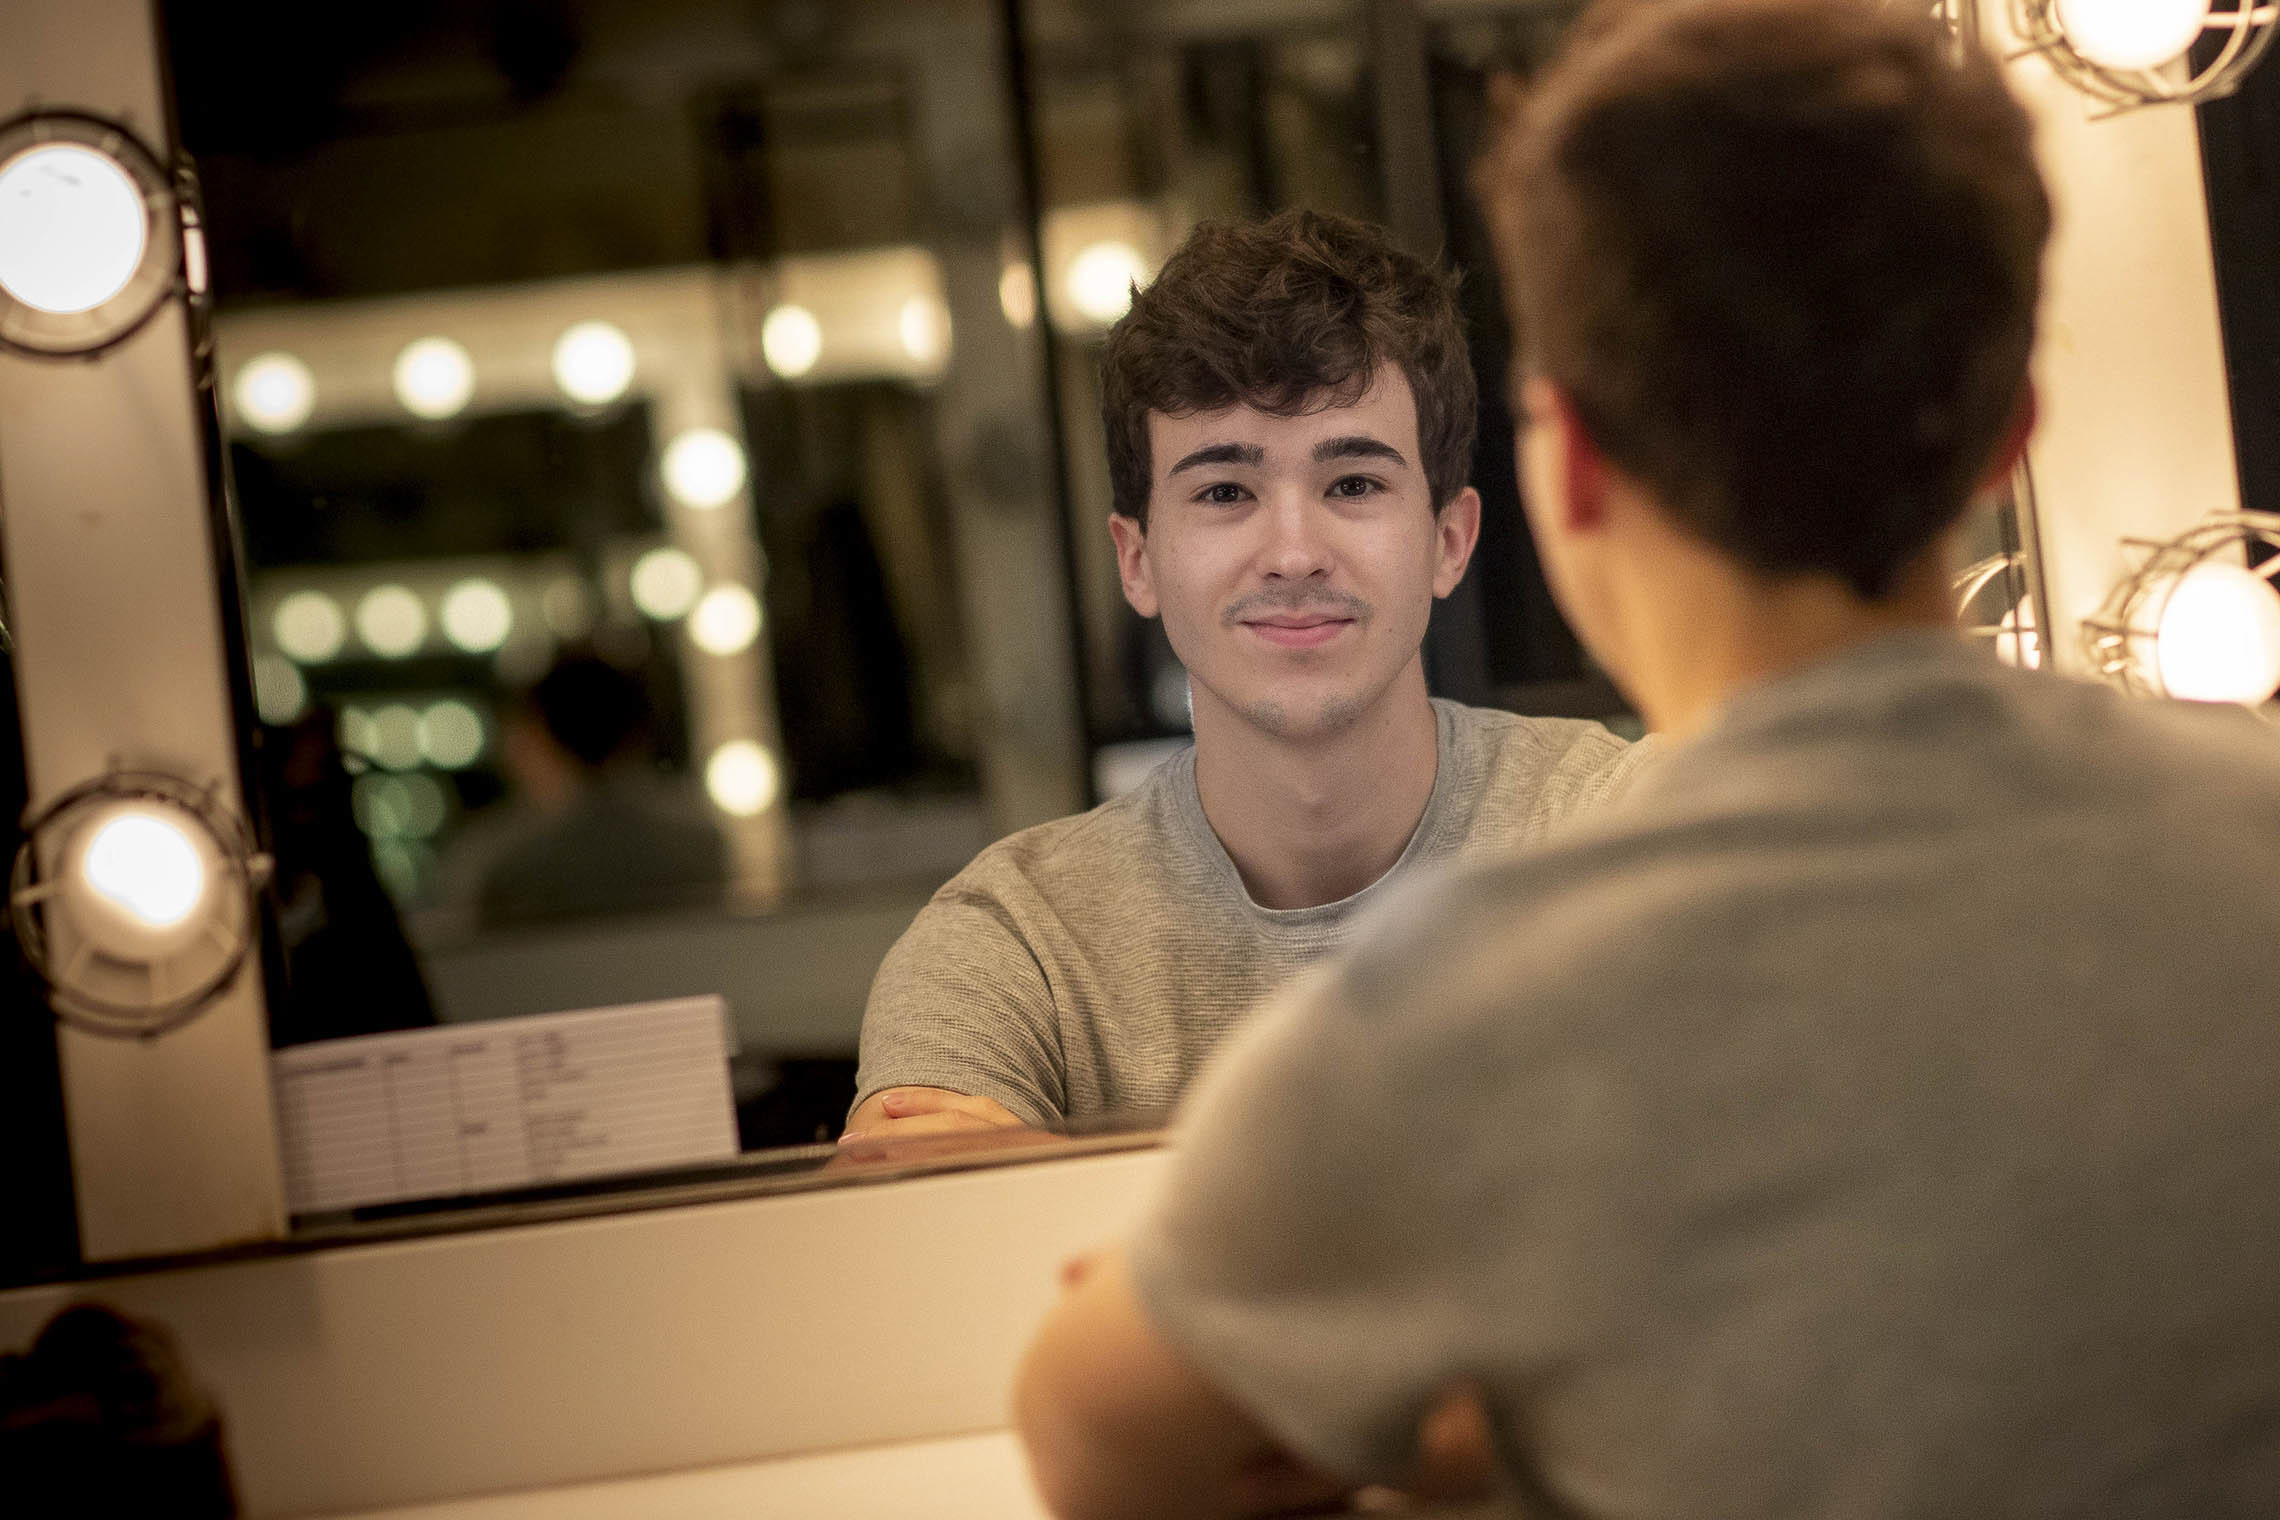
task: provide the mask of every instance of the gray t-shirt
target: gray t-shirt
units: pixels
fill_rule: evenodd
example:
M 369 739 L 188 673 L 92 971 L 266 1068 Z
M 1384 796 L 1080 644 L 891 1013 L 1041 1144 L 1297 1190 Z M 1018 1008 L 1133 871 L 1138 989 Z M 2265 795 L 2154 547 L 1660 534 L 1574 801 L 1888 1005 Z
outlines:
M 1134 790 L 1086 813 L 1026 829 L 992 845 L 938 892 L 884 959 L 870 993 L 862 1031 L 858 1101 L 886 1087 L 923 1084 L 991 1098 L 1033 1125 L 1164 1112 L 1229 1030 L 1294 971 L 1346 942 L 1354 913 L 1394 881 L 1429 863 L 1536 842 L 1560 821 L 1624 786 L 1651 746 L 1628 746 L 1592 721 L 1522 717 L 1435 700 L 1438 764 L 1429 801 L 1406 850 L 1386 877 L 1351 898 L 1318 907 L 1280 911 L 1257 906 L 1203 814 L 1191 748 L 1173 754 Z
M 1188 1101 L 1167 1181 L 1132 1245 L 1137 1289 L 1154 1324 L 1302 1455 L 1354 1478 L 1394 1478 L 1410 1464 L 1418 1413 L 1453 1379 L 1478 1382 L 1524 1509 L 1566 1516 L 2060 1517 L 2242 1517 L 2280 1514 L 2280 732 L 2236 712 L 2221 717 L 2005 669 L 1945 636 L 1884 639 L 1734 702 L 1710 732 L 1665 754 L 1624 801 L 1545 850 L 1464 872 L 1375 914 L 1355 952 L 1312 973 L 1249 1025 Z

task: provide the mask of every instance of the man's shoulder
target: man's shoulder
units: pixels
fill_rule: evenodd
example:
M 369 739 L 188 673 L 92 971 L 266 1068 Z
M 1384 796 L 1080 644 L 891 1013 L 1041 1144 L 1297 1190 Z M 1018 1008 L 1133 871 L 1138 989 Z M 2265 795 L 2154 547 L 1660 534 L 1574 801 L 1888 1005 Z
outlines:
M 1619 797 L 1659 750 L 1655 740 L 1627 741 L 1595 719 L 1532 716 L 1436 699 L 1435 705 L 1448 725 L 1456 776 L 1468 793 L 1450 801 L 1469 822 L 1463 831 L 1474 844 L 1485 838 L 1531 844 L 1572 815 L 1593 810 Z
M 1188 831 L 1177 789 L 1192 784 L 1192 750 L 1183 750 L 1164 760 L 1133 789 L 1084 811 L 1020 829 L 985 847 L 936 894 L 935 901 L 1048 901 L 1093 892 L 1112 878 L 1131 886 L 1135 874 L 1161 864 L 1175 852 Z

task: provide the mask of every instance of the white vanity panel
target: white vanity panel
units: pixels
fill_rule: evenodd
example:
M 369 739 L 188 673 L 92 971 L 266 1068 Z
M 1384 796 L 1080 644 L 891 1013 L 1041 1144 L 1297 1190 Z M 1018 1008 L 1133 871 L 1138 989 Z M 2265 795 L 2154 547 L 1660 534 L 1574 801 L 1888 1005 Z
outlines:
M 1005 1425 L 1010 1378 L 1028 1335 L 1054 1297 L 1062 1260 L 1125 1232 L 1164 1154 L 1147 1149 L 1024 1163 L 944 1175 L 350 1247 L 0 1294 L 0 1345 L 22 1346 L 57 1307 L 84 1296 L 166 1323 L 222 1404 L 247 1513 L 254 1517 L 338 1515 L 424 1502 L 751 1463 L 762 1459 L 995 1430 Z

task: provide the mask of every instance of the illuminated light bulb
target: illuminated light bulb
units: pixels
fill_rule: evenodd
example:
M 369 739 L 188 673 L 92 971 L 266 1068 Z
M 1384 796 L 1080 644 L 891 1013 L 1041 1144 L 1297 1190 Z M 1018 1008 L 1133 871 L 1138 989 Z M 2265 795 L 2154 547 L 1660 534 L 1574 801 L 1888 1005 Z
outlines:
M 306 682 L 297 666 L 291 660 L 275 655 L 261 655 L 252 660 L 252 675 L 257 713 L 263 722 L 274 725 L 287 725 L 297 720 L 306 709 L 308 695 Z
M 78 862 L 78 875 L 85 888 L 87 905 L 118 928 L 166 938 L 166 932 L 184 927 L 206 899 L 209 873 L 197 843 L 184 827 L 148 808 L 125 806 L 94 826 Z
M 505 591 L 493 581 L 478 577 L 457 582 L 446 594 L 440 606 L 439 621 L 448 641 L 466 653 L 488 653 L 503 644 L 511 633 L 514 621 L 511 603 Z
M 1108 240 L 1088 245 L 1072 259 L 1065 282 L 1069 300 L 1078 313 L 1095 324 L 1105 326 L 1116 322 L 1130 307 L 1133 285 L 1146 279 L 1148 272 L 1143 255 L 1130 244 L 1119 240 Z
M 648 550 L 636 560 L 629 577 L 630 594 L 637 609 L 650 618 L 665 622 L 682 616 L 695 606 L 703 589 L 703 573 L 693 557 L 681 549 L 667 546 Z
M 301 591 L 290 594 L 279 603 L 272 616 L 272 632 L 280 651 L 303 664 L 320 663 L 331 659 L 339 653 L 346 639 L 347 621 L 338 603 L 319 591 Z
M 420 715 L 411 707 L 401 704 L 388 704 L 375 711 L 370 718 L 370 756 L 385 769 L 400 771 L 411 770 L 419 764 L 422 752 Z
M 1001 311 L 1009 324 L 1017 329 L 1027 331 L 1035 322 L 1037 307 L 1037 290 L 1032 266 L 1025 261 L 1007 263 L 1001 274 L 998 290 Z
M 667 446 L 662 459 L 662 475 L 667 490 L 677 501 L 696 509 L 715 509 L 734 498 L 744 485 L 748 471 L 742 447 L 724 431 L 713 428 L 692 428 L 677 435 Z
M 717 748 L 706 764 L 705 781 L 707 792 L 716 807 L 734 817 L 754 817 L 774 806 L 781 791 L 781 771 L 774 755 L 754 740 L 732 740 Z
M 141 191 L 127 172 L 111 157 L 88 147 L 53 142 L 21 153 L 0 169 L 0 287 L 20 303 L 46 313 L 61 315 L 90 311 L 117 297 L 133 278 L 144 257 L 149 235 L 148 215 Z
M 598 320 L 578 323 L 563 332 L 552 350 L 552 371 L 558 387 L 573 401 L 592 406 L 604 405 L 621 397 L 630 386 L 636 367 L 634 348 L 625 333 L 613 324 Z
M 710 654 L 725 656 L 741 652 L 754 642 L 762 623 L 761 608 L 753 592 L 740 584 L 730 583 L 716 587 L 704 595 L 690 615 L 687 625 L 691 639 L 701 649 Z
M 2207 26 L 2211 7 L 2210 0 L 2057 0 L 2054 19 L 2072 51 L 2089 63 L 2117 70 L 2154 69 L 2185 54 Z
M 345 753 L 367 759 L 371 757 L 376 746 L 372 716 L 362 708 L 352 705 L 343 707 L 339 715 L 337 731 L 338 742 Z
M 373 839 L 428 839 L 440 829 L 448 808 L 442 787 L 434 778 L 419 774 L 400 776 L 369 774 L 357 779 L 351 790 L 352 811 L 359 829 Z
M 2031 670 L 2040 669 L 2042 656 L 2040 637 L 2032 605 L 2024 602 L 2007 610 L 1999 621 L 1996 642 L 1997 655 L 2006 665 Z
M 351 788 L 351 812 L 359 830 L 374 839 L 393 837 L 403 833 L 405 807 L 402 798 L 400 778 L 377 774 L 367 774 L 357 778 Z
M 443 770 L 464 769 L 480 757 L 487 739 L 481 715 L 470 704 L 455 698 L 447 698 L 431 705 L 420 715 L 418 723 L 418 746 L 428 762 Z
M 780 377 L 789 380 L 801 378 L 814 368 L 822 353 L 824 338 L 821 326 L 813 312 L 798 304 L 783 304 L 771 310 L 763 321 L 761 339 L 763 357 L 769 368 Z
M 430 336 L 409 344 L 398 354 L 392 369 L 392 383 L 395 396 L 405 410 L 425 420 L 441 420 L 459 413 L 471 399 L 474 387 L 474 366 L 466 348 L 447 338 Z
M 2241 565 L 2203 561 L 2179 575 L 2162 606 L 2156 629 L 2155 660 L 2161 687 L 2171 697 L 2208 702 L 2261 703 L 2280 688 L 2280 595 L 2268 581 Z
M 948 349 L 949 317 L 940 300 L 924 295 L 915 295 L 905 300 L 898 317 L 898 336 L 905 353 L 914 363 L 923 368 L 932 369 L 941 363 Z
M 258 355 L 238 370 L 231 392 L 238 415 L 250 426 L 264 433 L 284 434 L 303 426 L 313 412 L 316 396 L 315 380 L 308 366 L 292 354 L 272 351 Z
M 355 625 L 359 637 L 368 648 L 386 658 L 403 658 L 415 652 L 425 639 L 428 619 L 425 607 L 417 595 L 401 585 L 386 584 L 369 591 L 360 600 L 355 611 Z

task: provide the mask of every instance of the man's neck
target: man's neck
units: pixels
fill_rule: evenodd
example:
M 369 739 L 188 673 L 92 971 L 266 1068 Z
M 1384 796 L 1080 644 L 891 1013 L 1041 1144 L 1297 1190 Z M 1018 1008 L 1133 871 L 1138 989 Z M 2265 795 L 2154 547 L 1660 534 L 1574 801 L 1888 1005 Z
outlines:
M 1871 602 L 1828 578 L 1779 579 L 1743 574 L 1673 577 L 1651 592 L 1651 609 L 1631 618 L 1632 647 L 1626 686 L 1654 730 L 1681 739 L 1700 729 L 1735 696 L 1826 660 L 1854 646 L 1904 630 L 1955 631 L 1946 554 L 1927 553 L 1900 577 L 1889 595 Z
M 1238 714 L 1200 699 L 1196 706 L 1196 776 L 1204 812 L 1255 902 L 1272 909 L 1303 908 L 1343 900 L 1378 880 L 1399 859 L 1422 818 L 1433 788 L 1438 764 L 1438 730 L 1419 662 L 1414 662 L 1370 710 L 1333 734 L 1295 739 L 1277 738 Z

